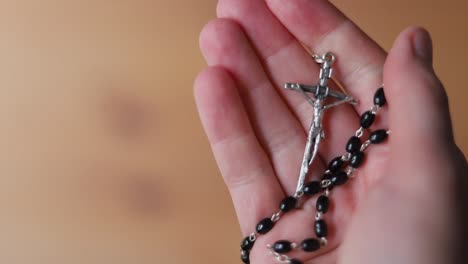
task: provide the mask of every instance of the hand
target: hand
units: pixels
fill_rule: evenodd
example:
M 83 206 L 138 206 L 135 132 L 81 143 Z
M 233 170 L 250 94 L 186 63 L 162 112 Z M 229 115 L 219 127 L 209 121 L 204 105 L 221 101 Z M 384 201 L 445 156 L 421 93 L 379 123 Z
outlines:
M 312 166 L 311 179 L 319 179 L 330 159 L 343 154 L 345 143 L 358 127 L 359 115 L 371 107 L 374 92 L 384 82 L 388 104 L 378 115 L 379 119 L 371 129 L 388 128 L 392 131 L 387 143 L 371 147 L 367 153 L 366 162 L 349 183 L 333 190 L 331 196 L 332 207 L 325 217 L 330 229 L 328 246 L 314 253 L 295 252 L 292 256 L 308 263 L 449 263 L 457 247 L 457 229 L 463 226 L 457 222 L 459 183 L 466 178 L 466 160 L 454 143 L 445 91 L 433 71 L 431 41 L 427 32 L 419 28 L 408 29 L 399 36 L 388 56 L 381 48 L 327 1 L 295 0 L 219 0 L 217 12 L 219 18 L 209 23 L 201 33 L 200 45 L 209 67 L 200 74 L 195 83 L 195 95 L 201 118 L 219 167 L 233 199 L 243 235 L 252 234 L 258 221 L 273 214 L 284 197 L 294 194 L 308 128 L 312 117 L 311 106 L 298 94 L 281 88 L 286 82 L 316 84 L 318 77 L 318 67 L 300 43 L 303 43 L 319 55 L 331 50 L 336 55 L 335 78 L 341 81 L 348 93 L 361 101 L 357 106 L 343 105 L 326 112 L 324 122 L 326 136 L 319 151 L 320 157 Z M 266 245 L 282 239 L 298 242 L 305 238 L 314 237 L 313 230 L 316 198 L 312 198 L 300 209 L 285 215 L 271 232 L 258 238 L 251 254 L 251 264 L 276 263 L 267 252 Z

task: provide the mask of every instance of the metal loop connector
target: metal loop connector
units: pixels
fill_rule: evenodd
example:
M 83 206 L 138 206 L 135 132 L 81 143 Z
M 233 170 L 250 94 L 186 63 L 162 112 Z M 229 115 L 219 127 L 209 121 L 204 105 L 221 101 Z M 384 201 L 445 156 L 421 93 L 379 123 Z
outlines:
M 304 195 L 304 191 L 302 190 L 297 192 L 296 192 L 294 196 L 295 198 L 299 198 L 303 196 Z
M 364 128 L 362 127 L 361 127 L 356 131 L 355 135 L 356 137 L 361 138 L 363 136 L 364 132 Z
M 321 56 L 316 54 L 313 54 L 312 56 L 316 63 L 322 64 L 326 62 L 330 63 L 328 64 L 333 64 L 336 58 L 334 54 L 331 52 L 327 52 Z
M 276 256 L 277 261 L 280 263 L 290 263 L 290 258 L 288 256 L 284 255 L 280 255 Z
M 267 248 L 268 248 L 271 255 L 273 255 L 276 259 L 278 263 L 290 263 L 290 258 L 288 256 L 284 255 L 282 255 L 278 253 L 273 250 L 273 246 L 269 244 L 268 243 Z
M 345 162 L 349 160 L 350 159 L 352 154 L 348 152 L 349 153 L 344 154 L 341 158 L 341 160 Z
M 276 222 L 280 220 L 282 213 L 280 210 L 279 212 L 275 214 L 271 217 L 271 221 L 274 222 Z
M 331 180 L 327 179 L 323 180 L 321 182 L 321 187 L 324 188 L 329 188 L 327 187 L 331 186 L 332 183 Z
M 321 238 L 320 239 L 320 243 L 322 247 L 324 247 L 328 245 L 328 241 L 327 238 L 323 237 Z
M 316 221 L 318 221 L 322 219 L 322 213 L 321 212 L 317 212 L 315 218 Z
M 372 144 L 370 140 L 368 140 L 364 142 L 361 146 L 360 151 L 363 152 L 365 150 Z
M 349 178 L 354 178 L 355 176 L 354 172 L 354 168 L 350 167 L 346 173 Z

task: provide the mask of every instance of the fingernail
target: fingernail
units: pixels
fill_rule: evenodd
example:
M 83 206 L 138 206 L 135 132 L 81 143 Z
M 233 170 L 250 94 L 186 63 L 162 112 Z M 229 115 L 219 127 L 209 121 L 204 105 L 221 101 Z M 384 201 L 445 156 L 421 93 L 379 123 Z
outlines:
M 433 51 L 432 42 L 431 38 L 429 34 L 426 30 L 419 29 L 416 33 L 413 38 L 413 47 L 416 54 L 418 56 L 423 60 L 430 64 L 432 64 Z

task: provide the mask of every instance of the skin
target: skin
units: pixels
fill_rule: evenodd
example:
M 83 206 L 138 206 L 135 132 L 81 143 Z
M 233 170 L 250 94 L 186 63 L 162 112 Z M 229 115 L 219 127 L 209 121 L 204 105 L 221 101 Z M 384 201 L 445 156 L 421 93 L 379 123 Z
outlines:
M 325 218 L 330 227 L 329 245 L 314 254 L 298 252 L 291 255 L 307 263 L 401 263 L 462 263 L 466 230 L 462 224 L 466 218 L 465 201 L 467 170 L 466 159 L 454 143 L 446 93 L 432 68 L 432 46 L 429 33 L 423 29 L 414 27 L 401 32 L 388 54 L 366 35 L 328 1 L 294 0 L 219 0 L 217 10 L 218 18 L 207 24 L 201 33 L 200 46 L 209 66 L 200 73 L 195 82 L 195 96 L 201 119 L 219 167 L 232 197 L 243 235 L 253 232 L 258 221 L 276 212 L 280 201 L 286 196 L 294 193 L 307 131 L 312 115 L 312 109 L 302 96 L 282 89 L 285 82 L 316 83 L 319 69 L 302 46 L 301 42 L 319 54 L 329 51 L 336 53 L 335 77 L 341 81 L 349 94 L 361 101 L 358 106 L 344 105 L 331 109 L 324 118 L 324 125 L 327 136 L 320 148 L 319 155 L 312 168 L 310 179 L 318 179 L 330 160 L 343 154 L 345 143 L 358 127 L 359 115 L 371 107 L 374 93 L 383 81 L 388 103 L 378 115 L 378 119 L 371 129 L 390 128 L 391 134 L 386 143 L 369 148 L 366 161 L 353 180 L 341 187 L 334 189 L 331 195 L 332 206 Z M 251 263 L 259 264 L 275 262 L 264 247 L 282 238 L 297 242 L 312 236 L 316 197 L 304 203 L 303 207 L 284 216 L 272 231 L 258 239 L 251 253 Z

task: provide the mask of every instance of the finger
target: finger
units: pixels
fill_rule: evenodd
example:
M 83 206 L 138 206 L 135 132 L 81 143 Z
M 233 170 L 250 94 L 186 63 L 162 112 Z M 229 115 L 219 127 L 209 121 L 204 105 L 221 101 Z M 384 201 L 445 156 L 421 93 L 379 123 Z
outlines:
M 218 4 L 218 16 L 226 17 L 234 20 L 241 24 L 262 61 L 268 74 L 276 87 L 304 128 L 308 131 L 313 113 L 311 105 L 298 93 L 283 89 L 284 83 L 289 82 L 297 82 L 309 84 L 314 84 L 318 82 L 319 67 L 303 47 L 281 24 L 270 11 L 264 1 L 254 0 L 221 0 Z M 320 145 L 320 155 L 327 161 L 332 159 L 336 155 L 344 150 L 344 146 L 353 130 L 358 126 L 358 119 L 351 106 L 345 105 L 332 109 L 325 114 L 326 139 Z
M 268 158 L 257 140 L 237 91 L 235 83 L 226 71 L 219 67 L 211 67 L 202 72 L 195 81 L 195 96 L 200 116 L 218 165 L 231 194 L 243 234 L 251 233 L 259 220 L 275 211 L 278 204 L 284 196 L 281 188 L 275 176 Z
M 328 1 L 322 0 L 313 1 L 307 0 L 294 0 L 286 2 L 282 0 L 267 0 L 266 2 L 271 10 L 287 29 L 299 40 L 307 45 L 316 53 L 321 54 L 328 51 L 332 51 L 337 55 L 336 68 L 335 74 L 339 80 L 349 92 L 360 100 L 360 104 L 357 107 L 359 114 L 366 110 L 372 105 L 373 95 L 375 91 L 382 83 L 382 70 L 386 55 L 384 51 L 352 22 Z
M 231 72 L 239 85 L 240 93 L 257 136 L 272 162 L 275 171 L 284 190 L 289 194 L 294 193 L 296 185 L 298 170 L 306 136 L 300 124 L 274 89 L 264 71 L 261 64 L 239 25 L 231 20 L 223 19 L 217 19 L 207 25 L 202 32 L 200 44 L 205 57 L 209 65 L 221 65 Z

